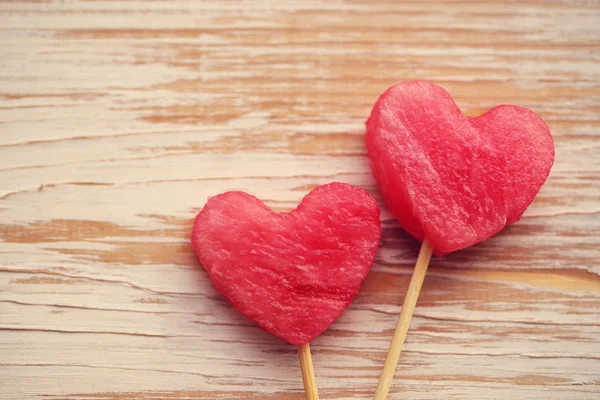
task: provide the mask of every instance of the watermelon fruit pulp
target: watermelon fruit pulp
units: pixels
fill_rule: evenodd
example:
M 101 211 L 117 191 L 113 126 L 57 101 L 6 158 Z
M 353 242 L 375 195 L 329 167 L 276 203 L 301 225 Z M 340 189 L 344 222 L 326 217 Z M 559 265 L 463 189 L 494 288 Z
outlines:
M 228 298 L 235 308 L 263 329 L 294 345 L 306 344 L 330 326 L 350 304 L 373 263 L 381 234 L 379 210 L 375 200 L 364 190 L 347 184 L 333 183 L 316 188 L 310 192 L 296 209 L 288 213 L 275 213 L 254 196 L 241 192 L 228 192 L 212 197 L 196 218 L 192 234 L 192 244 L 202 265 L 208 271 L 216 289 Z
M 534 113 L 524 108 L 508 105 L 498 106 L 475 118 L 464 116 L 451 97 L 443 88 L 427 81 L 403 82 L 388 89 L 377 101 L 366 124 L 366 142 L 373 173 L 389 208 L 408 232 L 420 241 L 427 239 L 439 255 L 465 248 L 496 234 L 506 225 L 516 222 L 533 200 L 548 176 L 554 160 L 554 145 L 548 126 Z

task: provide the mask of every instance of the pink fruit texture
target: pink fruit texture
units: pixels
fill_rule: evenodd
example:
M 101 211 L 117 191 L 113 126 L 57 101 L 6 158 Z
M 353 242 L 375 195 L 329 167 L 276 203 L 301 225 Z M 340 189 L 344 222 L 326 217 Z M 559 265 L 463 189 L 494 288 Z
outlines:
M 209 274 L 216 289 L 228 298 L 235 308 L 263 329 L 294 345 L 306 344 L 330 326 L 343 312 L 354 298 L 374 261 L 381 234 L 379 211 L 376 201 L 364 190 L 347 184 L 331 183 L 317 188 L 307 194 L 296 209 L 288 213 L 275 213 L 256 197 L 243 192 L 227 192 L 210 198 L 196 218 L 192 234 L 192 244 L 200 261 Z
M 401 83 L 389 89 L 379 97 L 366 124 L 366 142 L 373 173 L 389 208 L 408 232 L 420 241 L 426 239 L 433 245 L 436 254 L 440 255 L 458 250 L 482 241 L 499 232 L 504 226 L 518 221 L 547 179 L 554 160 L 553 139 L 545 122 L 532 111 L 518 106 L 500 105 L 475 118 L 464 116 L 447 91 L 426 80 Z

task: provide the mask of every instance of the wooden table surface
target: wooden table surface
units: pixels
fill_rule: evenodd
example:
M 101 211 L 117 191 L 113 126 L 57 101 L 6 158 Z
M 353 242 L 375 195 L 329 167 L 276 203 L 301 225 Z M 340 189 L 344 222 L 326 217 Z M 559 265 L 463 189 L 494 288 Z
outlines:
M 599 399 L 600 391 L 600 1 L 592 1 L 341 1 L 1 1 L 0 5 L 0 399 L 304 399 L 296 349 L 250 324 L 217 293 L 196 259 L 188 240 L 194 217 L 210 195 L 233 189 L 250 191 L 276 210 L 291 210 L 312 187 L 336 180 L 366 188 L 381 204 L 384 234 L 376 262 L 354 303 L 334 325 L 311 344 L 322 399 L 367 399 L 372 396 L 419 246 L 403 232 L 386 209 L 369 170 L 363 138 L 365 121 L 378 94 L 401 80 L 428 79 L 447 87 L 467 115 L 477 115 L 498 103 L 512 103 L 533 109 L 547 121 L 556 139 L 556 160 L 551 176 L 522 220 L 483 244 L 432 261 L 390 395 L 394 399 Z

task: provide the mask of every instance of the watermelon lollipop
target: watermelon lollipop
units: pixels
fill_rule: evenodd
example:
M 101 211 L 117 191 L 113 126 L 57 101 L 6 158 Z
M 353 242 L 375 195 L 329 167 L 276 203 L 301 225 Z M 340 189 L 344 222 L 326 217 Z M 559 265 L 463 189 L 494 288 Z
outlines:
M 407 232 L 423 243 L 383 371 L 381 375 L 375 399 L 384 399 L 387 394 L 432 252 L 441 255 L 461 249 L 482 241 L 499 232 L 506 225 L 517 222 L 538 192 L 548 176 L 554 160 L 554 145 L 548 126 L 533 112 L 521 107 L 506 105 L 498 106 L 475 118 L 464 116 L 451 97 L 443 88 L 426 81 L 403 82 L 387 90 L 377 101 L 366 124 L 366 142 L 373 173 L 388 206 Z
M 210 198 L 196 218 L 192 234 L 192 244 L 200 261 L 209 274 L 216 289 L 228 298 L 234 307 L 264 330 L 298 347 L 306 392 L 309 399 L 317 398 L 308 343 L 331 325 L 349 305 L 354 298 L 373 263 L 381 234 L 379 211 L 376 201 L 364 190 L 347 184 L 332 183 L 317 188 L 307 194 L 296 209 L 288 213 L 275 213 L 257 198 L 243 192 L 228 192 Z

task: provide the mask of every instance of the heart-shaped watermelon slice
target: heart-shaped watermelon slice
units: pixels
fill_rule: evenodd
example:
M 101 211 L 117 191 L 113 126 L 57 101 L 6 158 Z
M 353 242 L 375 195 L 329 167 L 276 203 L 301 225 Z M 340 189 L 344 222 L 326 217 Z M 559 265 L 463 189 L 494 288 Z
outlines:
M 347 184 L 331 183 L 317 188 L 306 195 L 298 207 L 289 213 L 275 213 L 256 197 L 243 192 L 228 192 L 210 198 L 196 218 L 192 235 L 192 244 L 202 265 L 208 271 L 216 289 L 228 298 L 235 308 L 263 329 L 294 345 L 302 345 L 308 343 L 331 325 L 352 302 L 374 261 L 381 233 L 379 209 L 375 200 L 364 190 Z
M 366 124 L 366 140 L 373 173 L 389 208 L 408 232 L 420 241 L 427 239 L 439 255 L 461 249 L 482 241 L 499 232 L 504 226 L 518 221 L 525 210 L 533 200 L 548 176 L 554 160 L 553 139 L 545 122 L 532 111 L 512 105 L 500 105 L 475 118 L 464 116 L 446 90 L 426 80 L 401 83 L 388 89 L 377 101 Z

